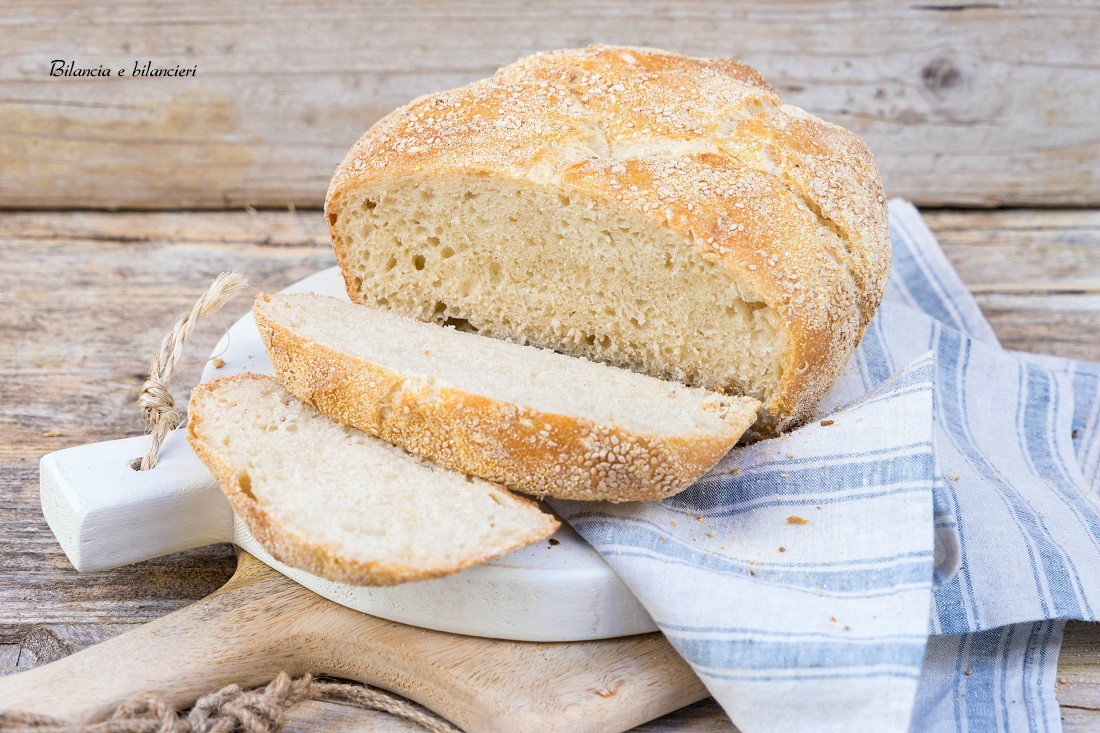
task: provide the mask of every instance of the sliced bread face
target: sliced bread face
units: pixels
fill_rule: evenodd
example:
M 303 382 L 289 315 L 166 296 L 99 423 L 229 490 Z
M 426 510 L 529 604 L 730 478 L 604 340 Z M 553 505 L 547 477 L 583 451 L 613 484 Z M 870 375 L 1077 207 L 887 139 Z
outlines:
M 560 523 L 530 500 L 515 495 L 496 484 L 443 469 L 354 428 L 341 425 L 293 397 L 271 377 L 247 374 L 206 382 L 194 390 L 190 403 L 189 444 L 217 478 L 233 507 L 255 537 L 273 556 L 286 564 L 334 581 L 355 585 L 389 585 L 450 574 L 552 535 Z
M 278 377 L 289 391 L 337 421 L 351 425 L 457 471 L 479 476 L 530 494 L 571 499 L 624 501 L 661 499 L 683 490 L 718 462 L 754 422 L 759 401 L 749 398 L 732 398 L 575 357 L 469 333 L 318 295 L 259 295 L 254 308 L 256 322 Z

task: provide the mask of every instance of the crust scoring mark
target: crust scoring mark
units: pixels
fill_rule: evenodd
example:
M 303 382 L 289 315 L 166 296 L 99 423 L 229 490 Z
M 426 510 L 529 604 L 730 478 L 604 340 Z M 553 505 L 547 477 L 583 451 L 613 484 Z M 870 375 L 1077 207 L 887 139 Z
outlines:
M 598 113 L 588 104 L 587 94 L 579 85 L 586 73 L 573 63 L 567 67 L 566 81 L 568 92 L 585 113 L 597 144 L 581 142 L 590 159 L 628 160 L 659 155 L 684 156 L 700 153 L 713 153 L 738 162 L 773 179 L 790 194 L 797 204 L 815 217 L 819 225 L 834 235 L 838 240 L 846 256 L 841 264 L 854 292 L 859 279 L 850 263 L 859 259 L 849 233 L 834 219 L 826 213 L 819 202 L 795 185 L 785 167 L 774 160 L 766 137 L 748 129 L 759 116 L 770 110 L 780 107 L 782 103 L 779 99 L 748 97 L 720 121 L 717 128 L 718 142 L 701 137 L 691 141 L 675 141 L 668 137 L 649 137 L 656 145 L 625 144 L 605 128 Z M 733 135 L 753 134 L 760 146 L 762 162 L 735 153 L 720 142 L 722 137 Z M 580 162 L 566 158 L 550 176 L 558 179 L 564 169 Z M 637 63 L 633 55 L 625 52 L 624 59 L 633 66 Z M 729 76 L 733 82 L 749 86 L 746 81 Z

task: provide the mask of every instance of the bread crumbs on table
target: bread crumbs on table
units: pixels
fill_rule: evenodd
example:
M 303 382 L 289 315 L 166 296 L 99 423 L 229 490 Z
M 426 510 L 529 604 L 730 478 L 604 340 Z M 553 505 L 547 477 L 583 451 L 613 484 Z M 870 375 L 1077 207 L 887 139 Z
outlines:
M 55 438 L 60 436 L 59 432 L 55 430 L 49 430 L 42 433 L 43 437 L 50 438 Z
M 833 425 L 835 421 L 831 419 L 827 419 L 825 420 L 821 420 L 820 423 L 821 426 L 829 426 Z
M 212 366 L 217 369 L 223 368 L 226 362 L 222 359 L 217 357 L 211 358 Z
M 809 523 L 809 520 L 803 518 L 795 515 L 789 515 L 786 520 L 788 524 L 795 525 L 804 525 Z
M 781 546 L 778 548 L 779 552 L 784 553 L 786 552 L 786 548 L 783 546 Z
M 548 542 L 550 546 L 556 546 L 560 544 L 560 543 L 561 542 L 554 538 L 549 538 Z
M 670 526 L 675 527 L 677 526 L 677 523 L 674 521 L 670 521 Z
M 835 623 L 837 620 L 835 616 L 831 616 L 830 619 L 830 621 Z
M 967 677 L 973 674 L 973 670 L 968 668 L 965 673 Z

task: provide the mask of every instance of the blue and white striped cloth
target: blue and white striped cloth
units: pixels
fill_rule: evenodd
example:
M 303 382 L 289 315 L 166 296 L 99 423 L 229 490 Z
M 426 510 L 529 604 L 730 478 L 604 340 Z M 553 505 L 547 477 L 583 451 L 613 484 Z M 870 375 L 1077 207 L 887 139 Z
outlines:
M 557 501 L 553 505 L 615 568 L 742 731 L 1058 731 L 1062 727 L 1053 687 L 1064 619 L 1098 620 L 1100 601 L 1100 365 L 1005 351 L 914 208 L 901 200 L 890 203 L 894 266 L 885 301 L 859 348 L 813 422 L 793 433 L 732 451 L 717 468 L 682 494 L 660 503 L 608 504 Z

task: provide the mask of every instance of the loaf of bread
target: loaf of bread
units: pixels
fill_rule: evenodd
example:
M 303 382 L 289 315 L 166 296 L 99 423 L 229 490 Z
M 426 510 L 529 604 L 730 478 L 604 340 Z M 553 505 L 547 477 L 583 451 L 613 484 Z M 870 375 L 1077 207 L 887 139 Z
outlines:
M 387 585 L 449 574 L 551 535 L 560 524 L 531 500 L 514 495 L 501 486 L 440 468 L 358 430 L 338 424 L 290 395 L 271 377 L 248 374 L 205 382 L 193 391 L 189 411 L 188 441 L 217 479 L 236 513 L 270 554 L 286 564 L 334 581 L 356 585 Z
M 686 488 L 721 459 L 754 421 L 759 402 L 750 398 L 728 397 L 547 350 L 479 336 L 327 297 L 315 295 L 259 295 L 252 311 L 278 378 L 290 392 L 341 423 L 349 424 L 454 470 L 485 478 L 527 493 L 573 499 L 625 501 L 662 499 Z
M 466 87 L 418 98 L 373 126 L 342 161 L 329 188 L 326 211 L 337 258 L 352 300 L 428 321 L 457 324 L 489 336 L 545 347 L 700 387 L 754 397 L 764 403 L 755 433 L 767 436 L 804 420 L 849 358 L 882 298 L 890 258 L 885 199 L 871 155 L 858 136 L 784 103 L 753 69 L 734 60 L 690 58 L 650 49 L 601 46 L 534 55 Z

